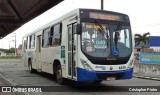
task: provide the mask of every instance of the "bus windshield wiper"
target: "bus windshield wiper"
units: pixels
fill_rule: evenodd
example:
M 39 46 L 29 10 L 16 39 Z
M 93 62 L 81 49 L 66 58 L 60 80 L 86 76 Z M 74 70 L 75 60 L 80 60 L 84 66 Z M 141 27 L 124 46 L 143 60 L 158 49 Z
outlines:
M 121 23 L 118 23 L 116 30 L 115 28 L 114 40 L 116 49 L 117 49 L 117 46 L 119 38 L 119 32 L 121 29 Z
M 100 27 L 100 29 L 98 29 L 102 35 L 106 35 L 105 36 L 108 40 L 109 35 L 108 37 L 108 31 L 106 34 L 105 30 L 100 23 L 95 20 L 94 22 L 96 22 L 94 23 Z
M 102 26 L 100 23 L 95 20 L 95 22 L 94 20 L 95 24 L 99 26 L 101 28 L 97 30 L 101 31 L 99 32 L 104 36 L 104 40 L 106 37 L 108 39 L 109 38 L 108 34 L 109 33 L 104 31 L 106 31 Z M 107 46 L 103 52 L 103 54 L 104 54 L 109 45 L 108 42 L 110 41 L 107 41 Z

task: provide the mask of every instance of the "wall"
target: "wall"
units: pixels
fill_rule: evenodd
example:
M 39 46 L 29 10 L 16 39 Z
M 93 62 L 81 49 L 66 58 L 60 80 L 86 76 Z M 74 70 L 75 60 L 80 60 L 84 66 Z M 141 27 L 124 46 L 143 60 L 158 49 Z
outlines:
M 160 76 L 160 65 L 156 65 L 142 64 L 134 64 L 134 73 L 137 73 L 149 76 Z
M 142 74 L 148 76 L 160 76 L 160 53 L 152 53 L 140 52 L 139 55 L 139 60 L 137 60 L 135 59 L 134 69 L 134 73 Z
M 6 56 L 6 53 L 2 51 L 0 51 L 0 56 Z

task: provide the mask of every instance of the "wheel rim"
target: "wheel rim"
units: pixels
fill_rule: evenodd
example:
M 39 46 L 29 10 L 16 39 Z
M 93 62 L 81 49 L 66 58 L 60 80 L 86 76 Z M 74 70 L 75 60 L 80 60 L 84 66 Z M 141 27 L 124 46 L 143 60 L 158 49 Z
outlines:
M 62 73 L 60 69 L 57 71 L 57 80 L 61 80 L 62 78 Z

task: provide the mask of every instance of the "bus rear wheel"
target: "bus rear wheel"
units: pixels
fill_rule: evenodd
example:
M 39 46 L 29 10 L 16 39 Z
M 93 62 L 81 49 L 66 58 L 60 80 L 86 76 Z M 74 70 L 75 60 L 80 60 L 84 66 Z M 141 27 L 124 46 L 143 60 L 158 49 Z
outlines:
M 58 65 L 56 69 L 56 80 L 58 84 L 64 84 L 64 78 L 62 76 L 62 72 L 61 65 Z
M 35 73 L 35 69 L 32 68 L 32 61 L 30 59 L 28 62 L 28 65 L 30 73 Z

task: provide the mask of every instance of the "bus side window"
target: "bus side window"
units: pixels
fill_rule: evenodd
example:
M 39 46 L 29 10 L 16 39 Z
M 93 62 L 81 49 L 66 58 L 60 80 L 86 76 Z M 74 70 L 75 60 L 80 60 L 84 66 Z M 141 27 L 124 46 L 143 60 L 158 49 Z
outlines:
M 52 43 L 51 41 L 51 46 L 59 46 L 61 42 L 61 32 L 62 28 L 61 30 L 61 24 L 56 24 L 58 25 L 53 26 L 51 30 L 53 31 L 51 31 L 51 35 L 52 39 L 51 37 L 52 41 L 51 39 Z
M 31 42 L 32 36 L 29 36 L 29 50 L 31 47 Z
M 34 49 L 35 47 L 35 34 L 32 35 L 28 37 L 27 36 L 27 41 L 28 41 L 26 46 L 26 50 L 29 43 L 29 49 Z
M 31 42 L 31 48 L 34 49 L 35 47 L 35 34 L 34 34 L 30 37 L 32 38 L 30 44 Z
M 43 31 L 43 36 L 42 47 L 45 47 L 43 48 L 48 47 L 49 47 L 49 43 L 50 35 L 50 28 L 48 28 Z
M 25 48 L 28 49 L 28 43 L 29 37 L 27 37 L 26 44 Z

